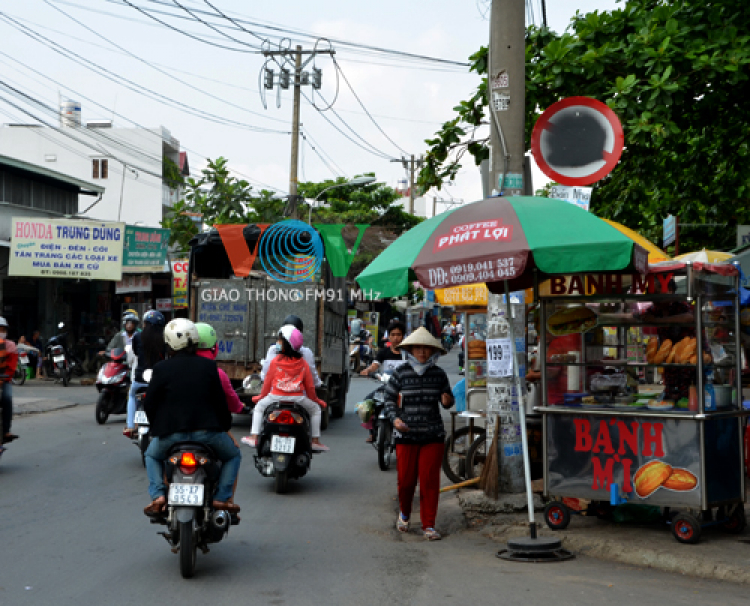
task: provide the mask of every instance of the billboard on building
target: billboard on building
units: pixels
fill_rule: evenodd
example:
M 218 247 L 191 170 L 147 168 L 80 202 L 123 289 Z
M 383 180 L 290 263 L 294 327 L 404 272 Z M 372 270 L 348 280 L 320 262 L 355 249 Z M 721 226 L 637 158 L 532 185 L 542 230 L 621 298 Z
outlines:
M 123 273 L 163 272 L 167 260 L 167 256 L 170 233 L 170 229 L 150 228 L 127 225 L 125 229 L 125 238 L 123 260 Z
M 10 249 L 9 276 L 18 276 L 56 278 L 70 278 L 94 280 L 120 280 L 122 276 L 122 264 L 125 223 L 112 223 L 58 219 L 31 218 L 13 218 Z

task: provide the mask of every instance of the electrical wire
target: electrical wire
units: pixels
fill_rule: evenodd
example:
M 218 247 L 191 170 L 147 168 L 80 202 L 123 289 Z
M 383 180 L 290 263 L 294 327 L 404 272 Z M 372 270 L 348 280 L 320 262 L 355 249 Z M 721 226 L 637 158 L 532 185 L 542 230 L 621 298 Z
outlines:
M 381 127 L 366 108 L 362 101 L 353 88 L 351 84 L 338 63 L 335 57 L 332 57 L 334 65 L 354 96 L 360 106 L 376 127 L 390 143 L 392 143 L 402 154 L 409 155 L 406 151 L 395 142 Z
M 259 52 L 257 51 L 249 51 L 245 49 L 240 49 L 212 42 L 175 27 L 168 23 L 150 14 L 150 11 L 147 11 L 132 3 L 128 0 L 120 0 L 124 3 L 138 11 L 147 17 L 176 32 L 195 40 L 215 47 L 236 52 L 242 52 L 246 53 L 251 52 Z
M 310 140 L 314 146 L 314 151 L 325 156 L 328 161 L 336 170 L 331 172 L 346 176 L 347 172 L 342 169 L 336 162 L 331 155 L 326 152 L 319 143 L 313 136 L 307 127 L 305 130 L 307 136 Z
M 253 111 L 206 91 L 199 87 L 191 84 L 175 76 L 165 69 L 160 68 L 111 40 L 105 36 L 97 32 L 87 25 L 61 9 L 55 6 L 48 0 L 42 0 L 46 4 L 94 35 L 131 57 L 175 81 L 210 98 L 217 100 L 230 106 L 241 110 L 253 115 L 277 122 L 286 123 L 286 121 Z
M 222 31 L 213 25 L 197 16 L 193 11 L 179 3 L 177 0 L 173 0 L 171 2 L 192 16 L 196 20 L 203 24 L 207 27 L 225 37 L 241 45 L 247 46 L 256 50 L 260 50 L 258 47 L 237 39 Z
M 254 32 L 250 31 L 245 28 L 232 18 L 227 15 L 216 7 L 208 0 L 203 1 L 218 14 L 226 20 L 230 22 L 240 29 L 250 34 L 261 41 L 261 42 L 265 42 L 265 39 Z
M 71 60 L 70 54 L 79 60 L 80 64 L 94 72 L 135 92 L 161 102 L 166 102 L 186 113 L 196 116 L 205 120 L 227 126 L 233 126 L 256 132 L 290 135 L 290 131 L 284 131 L 259 127 L 229 119 L 199 109 L 159 93 L 116 74 L 110 70 L 54 42 L 10 17 L 4 13 L 0 12 L 1 18 L 32 39 L 43 44 L 59 54 Z
M 143 131 L 151 130 L 122 114 L 111 110 L 102 104 L 91 98 L 79 92 L 67 87 L 60 82 L 21 62 L 0 50 L 0 54 L 21 65 L 25 68 L 50 81 L 62 88 L 68 90 L 76 96 L 81 98 L 94 105 L 101 108 L 114 115 L 137 127 Z M 241 176 L 248 180 L 256 183 L 271 190 L 277 191 L 281 193 L 289 193 L 285 190 L 277 188 L 239 171 L 234 168 L 230 167 L 232 172 Z M 182 149 L 194 155 L 207 161 L 211 159 L 207 156 L 182 144 L 180 145 Z M 201 179 L 201 175 L 196 174 L 190 176 L 196 176 Z
M 304 132 L 299 132 L 304 141 L 309 145 L 312 150 L 319 158 L 327 170 L 332 174 L 339 176 L 341 173 L 336 171 L 329 163 L 323 155 L 317 150 L 315 146 L 310 143 L 307 139 L 308 139 Z

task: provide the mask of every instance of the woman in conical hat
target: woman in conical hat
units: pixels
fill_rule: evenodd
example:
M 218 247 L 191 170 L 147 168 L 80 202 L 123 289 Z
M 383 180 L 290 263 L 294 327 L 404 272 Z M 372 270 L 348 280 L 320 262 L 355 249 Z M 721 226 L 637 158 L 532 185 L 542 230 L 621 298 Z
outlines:
M 419 328 L 399 344 L 399 349 L 407 351 L 407 363 L 396 369 L 386 387 L 385 413 L 393 426 L 396 446 L 400 512 L 396 524 L 399 531 L 408 533 L 414 493 L 418 481 L 420 486 L 420 516 L 423 533 L 428 540 L 437 540 L 441 538 L 435 527 L 439 494 L 441 466 L 446 435 L 440 408 L 450 408 L 454 402 L 449 380 L 444 370 L 435 364 L 445 350 L 441 343 L 424 328 Z

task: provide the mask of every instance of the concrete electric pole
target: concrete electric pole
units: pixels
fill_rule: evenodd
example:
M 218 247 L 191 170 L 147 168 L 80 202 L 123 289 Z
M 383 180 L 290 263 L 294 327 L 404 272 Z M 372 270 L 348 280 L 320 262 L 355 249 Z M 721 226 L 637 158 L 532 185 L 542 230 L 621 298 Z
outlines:
M 298 169 L 300 122 L 301 86 L 311 84 L 312 88 L 317 90 L 321 89 L 322 71 L 314 66 L 311 73 L 303 70 L 314 58 L 318 54 L 325 54 L 334 55 L 335 51 L 331 49 L 321 50 L 316 48 L 312 50 L 303 50 L 302 46 L 297 45 L 295 49 L 281 48 L 277 50 L 264 50 L 263 54 L 267 59 L 266 66 L 271 60 L 279 66 L 278 78 L 275 78 L 274 70 L 264 66 L 264 90 L 272 90 L 277 84 L 280 89 L 288 90 L 290 81 L 290 70 L 285 67 L 289 62 L 294 61 L 293 79 L 293 105 L 289 200 L 288 210 L 291 218 L 297 219 L 298 193 Z M 265 106 L 264 91 L 260 92 Z M 310 55 L 303 63 L 303 55 Z
M 493 0 L 491 9 L 488 79 L 488 88 L 491 123 L 489 183 L 490 191 L 496 190 L 504 196 L 522 195 L 524 191 L 524 170 L 525 84 L 525 0 Z M 525 432 L 525 427 L 521 427 L 519 407 L 524 405 L 523 393 L 517 393 L 520 386 L 512 377 L 503 378 L 487 377 L 487 443 L 490 444 L 498 421 L 497 453 L 499 473 L 498 484 L 500 493 L 521 493 L 525 487 L 521 432 Z M 507 307 L 502 301 L 502 296 L 490 294 L 488 298 L 488 339 L 507 339 L 510 335 L 510 324 L 514 319 L 506 316 Z M 523 334 L 523 323 L 517 318 L 521 331 L 515 334 Z
M 409 205 L 407 210 L 408 214 L 413 215 L 414 211 L 415 191 L 414 187 L 415 183 L 415 174 L 417 170 L 421 169 L 423 162 L 423 156 L 420 156 L 419 159 L 415 159 L 413 153 L 408 160 L 405 156 L 404 158 L 391 160 L 391 162 L 401 162 L 405 169 L 409 174 Z
M 489 103 L 492 122 L 490 141 L 491 156 L 490 177 L 490 187 L 506 196 L 521 195 L 524 189 L 524 172 L 525 86 L 525 0 L 493 0 L 491 9 L 488 79 Z

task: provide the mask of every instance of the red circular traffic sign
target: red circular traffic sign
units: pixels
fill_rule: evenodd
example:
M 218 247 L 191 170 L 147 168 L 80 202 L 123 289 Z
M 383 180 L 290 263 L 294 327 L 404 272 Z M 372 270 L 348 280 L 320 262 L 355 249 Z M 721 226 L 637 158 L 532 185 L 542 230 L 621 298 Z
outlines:
M 611 172 L 619 160 L 624 144 L 624 133 L 618 117 L 607 105 L 593 98 L 577 96 L 558 101 L 548 108 L 537 121 L 532 134 L 531 146 L 534 157 L 539 167 L 548 177 L 563 185 L 588 185 L 601 179 Z

